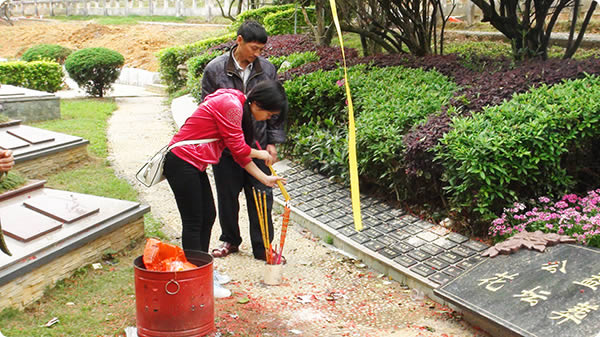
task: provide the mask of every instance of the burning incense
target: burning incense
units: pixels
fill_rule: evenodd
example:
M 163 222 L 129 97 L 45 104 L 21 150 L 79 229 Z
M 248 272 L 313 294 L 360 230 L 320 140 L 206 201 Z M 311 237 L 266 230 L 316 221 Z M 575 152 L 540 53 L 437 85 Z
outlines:
M 281 264 L 282 256 L 283 249 L 286 237 L 289 220 L 290 214 L 291 209 L 286 205 L 284 211 L 283 216 L 281 233 L 279 246 L 280 246 L 279 254 L 277 258 L 276 264 Z

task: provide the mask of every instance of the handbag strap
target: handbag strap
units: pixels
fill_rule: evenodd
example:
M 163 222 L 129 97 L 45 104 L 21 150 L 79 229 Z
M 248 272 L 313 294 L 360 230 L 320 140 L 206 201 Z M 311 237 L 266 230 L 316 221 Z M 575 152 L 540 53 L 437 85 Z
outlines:
M 219 140 L 214 138 L 213 138 L 211 139 L 189 140 L 181 141 L 173 144 L 167 148 L 167 152 L 176 147 L 185 145 L 198 144 L 208 143 Z

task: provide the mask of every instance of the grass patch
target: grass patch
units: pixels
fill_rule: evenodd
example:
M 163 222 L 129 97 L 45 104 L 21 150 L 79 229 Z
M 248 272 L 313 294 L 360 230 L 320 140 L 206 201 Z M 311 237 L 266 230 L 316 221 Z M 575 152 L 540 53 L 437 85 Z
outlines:
M 10 337 L 25 336 L 110 336 L 123 335 L 123 329 L 128 326 L 135 326 L 135 295 L 133 271 L 133 259 L 142 253 L 142 244 L 132 244 L 135 248 L 113 255 L 110 264 L 106 261 L 102 263 L 103 269 L 95 270 L 89 266 L 78 269 L 72 277 L 58 282 L 54 288 L 47 290 L 44 297 L 39 301 L 21 311 L 12 308 L 4 309 L 0 314 L 0 323 L 2 333 Z M 59 319 L 58 323 L 49 328 L 42 326 L 55 317 Z
M 5 176 L 0 174 L 0 194 L 17 188 L 25 184 L 25 179 L 19 175 L 13 172 L 8 172 Z
M 353 48 L 357 50 L 359 54 L 359 56 L 363 56 L 362 44 L 361 43 L 360 39 L 360 35 L 355 33 L 343 33 L 343 37 L 344 47 L 349 48 Z M 333 46 L 340 46 L 339 40 L 337 35 L 336 33 L 332 39 L 331 44 Z
M 145 231 L 145 237 L 151 237 L 159 239 L 165 241 L 169 239 L 161 230 L 163 224 L 153 217 L 151 213 L 146 213 L 144 217 Z
M 95 157 L 106 158 L 108 154 L 106 133 L 107 121 L 117 106 L 113 99 L 84 99 L 82 100 L 61 100 L 61 119 L 41 122 L 31 124 L 32 126 L 58 132 L 65 133 L 87 139 L 90 143 L 88 147 L 89 152 Z
M 121 252 L 107 251 L 103 254 L 107 260 L 102 262 L 103 269 L 95 270 L 88 265 L 76 270 L 70 278 L 59 281 L 54 287 L 45 291 L 44 297 L 22 311 L 12 308 L 7 308 L 0 312 L 0 331 L 9 337 L 26 336 L 123 336 L 123 329 L 128 326 L 135 326 L 135 297 L 133 267 L 133 259 L 142 254 L 143 246 L 140 242 L 132 242 L 126 250 Z M 92 156 L 96 157 L 86 164 L 46 177 L 48 187 L 123 200 L 137 201 L 137 192 L 123 179 L 117 178 L 107 159 L 107 144 L 106 131 L 108 118 L 117 107 L 112 99 L 84 99 L 82 100 L 61 100 L 61 119 L 32 124 L 33 126 L 82 137 L 90 141 L 88 149 Z M 144 217 L 146 235 L 162 239 L 167 239 L 161 230 L 162 224 L 147 213 Z M 59 319 L 58 323 L 49 328 L 43 325 L 55 317 Z
M 93 195 L 131 201 L 137 201 L 137 192 L 123 179 L 116 177 L 113 170 L 106 161 L 96 161 L 78 168 L 66 171 L 47 177 L 47 186 L 52 188 Z
M 165 22 L 186 23 L 186 18 L 182 17 L 166 16 L 139 16 L 135 15 L 125 16 L 89 16 L 76 15 L 72 16 L 56 16 L 51 18 L 62 21 L 93 21 L 98 24 L 105 25 L 131 25 L 136 24 L 147 21 L 154 22 Z

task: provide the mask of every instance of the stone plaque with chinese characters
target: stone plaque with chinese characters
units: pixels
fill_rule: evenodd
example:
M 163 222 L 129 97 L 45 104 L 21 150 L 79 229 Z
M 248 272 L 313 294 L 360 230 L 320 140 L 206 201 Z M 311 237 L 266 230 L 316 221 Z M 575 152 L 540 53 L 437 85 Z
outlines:
M 471 269 L 436 290 L 436 294 L 452 303 L 469 311 L 490 323 L 496 329 L 504 330 L 504 335 L 578 337 L 597 336 L 600 329 L 600 264 L 596 262 L 600 257 L 600 249 L 590 248 L 579 245 L 561 244 L 547 248 L 543 254 L 532 250 L 520 250 L 513 254 L 498 256 L 494 258 L 485 258 Z

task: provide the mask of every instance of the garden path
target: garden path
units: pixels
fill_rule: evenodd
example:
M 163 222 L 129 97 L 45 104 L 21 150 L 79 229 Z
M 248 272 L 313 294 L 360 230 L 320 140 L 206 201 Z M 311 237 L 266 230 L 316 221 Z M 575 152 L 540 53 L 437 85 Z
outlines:
M 411 300 L 409 288 L 369 269 L 361 262 L 326 244 L 298 225 L 291 222 L 286 243 L 286 256 L 289 262 L 284 268 L 284 283 L 278 287 L 266 286 L 262 283 L 263 264 L 253 259 L 249 245 L 245 199 L 241 198 L 240 224 L 244 242 L 240 252 L 223 259 L 215 259 L 215 268 L 232 276 L 233 280 L 228 286 L 233 292 L 232 297 L 216 301 L 216 315 L 217 335 L 259 335 L 266 334 L 280 336 L 487 336 L 463 321 L 460 315 L 427 299 L 421 300 Z M 173 119 L 163 97 L 124 97 L 116 99 L 118 107 L 109 121 L 108 136 L 110 154 L 109 159 L 117 174 L 126 179 L 140 192 L 140 201 L 151 206 L 152 215 L 164 224 L 164 232 L 177 244 L 180 231 L 180 222 L 173 196 L 166 181 L 148 189 L 136 182 L 134 176 L 138 168 L 144 160 L 169 141 L 175 130 Z M 213 230 L 211 246 L 217 245 L 220 229 L 217 222 Z M 275 223 L 280 224 L 282 218 L 276 217 Z M 116 87 L 113 95 L 120 96 Z

